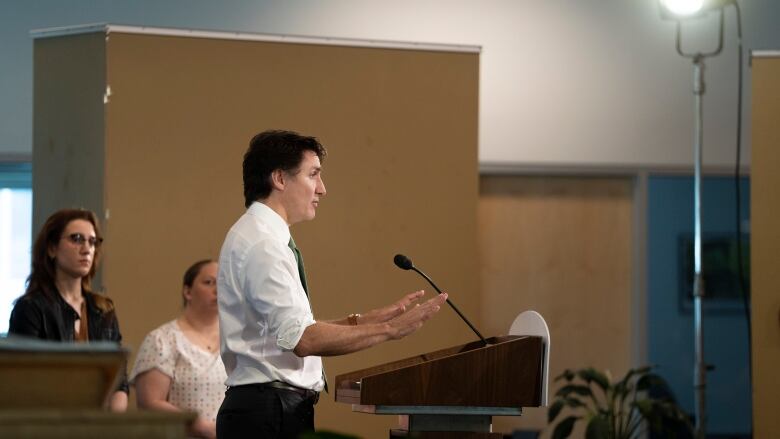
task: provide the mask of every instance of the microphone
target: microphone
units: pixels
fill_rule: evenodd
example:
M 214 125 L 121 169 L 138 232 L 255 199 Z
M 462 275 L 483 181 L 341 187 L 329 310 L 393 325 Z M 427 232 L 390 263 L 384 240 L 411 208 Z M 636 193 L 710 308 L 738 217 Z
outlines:
M 401 254 L 397 254 L 394 258 L 394 262 L 397 267 L 404 270 L 412 270 L 416 272 L 429 282 L 440 295 L 442 292 L 430 278 L 424 273 L 415 267 L 411 260 L 407 257 Z M 447 297 L 446 301 L 451 307 L 479 338 L 486 347 L 488 343 L 480 333 L 452 302 Z

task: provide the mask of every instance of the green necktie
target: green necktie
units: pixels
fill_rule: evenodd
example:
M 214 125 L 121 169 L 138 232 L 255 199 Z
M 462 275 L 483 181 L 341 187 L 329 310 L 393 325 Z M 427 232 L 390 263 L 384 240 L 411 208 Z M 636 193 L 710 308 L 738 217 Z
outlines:
M 302 256 L 296 245 L 294 240 L 291 235 L 288 246 L 293 252 L 295 256 L 302 285 L 305 292 L 308 298 L 308 291 L 305 270 L 303 261 Z M 324 365 L 323 363 L 322 376 L 324 383 L 324 389 L 327 394 L 328 391 L 328 385 L 326 376 L 324 370 Z
M 294 239 L 291 236 L 288 244 L 289 248 L 293 251 L 295 256 L 298 268 L 300 280 L 303 288 L 308 298 L 308 291 L 305 270 L 303 261 L 302 256 L 295 243 Z

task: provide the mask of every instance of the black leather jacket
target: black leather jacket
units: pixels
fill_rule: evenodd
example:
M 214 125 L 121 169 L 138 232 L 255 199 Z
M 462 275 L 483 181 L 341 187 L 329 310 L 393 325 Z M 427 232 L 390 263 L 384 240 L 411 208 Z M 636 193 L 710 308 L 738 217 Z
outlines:
M 55 294 L 53 300 L 42 293 L 24 294 L 18 299 L 12 311 L 9 324 L 9 334 L 28 336 L 53 341 L 73 342 L 75 338 L 75 323 L 79 318 L 78 313 L 64 300 L 60 294 Z M 88 331 L 89 341 L 111 341 L 121 344 L 122 337 L 114 310 L 105 313 L 97 307 L 95 301 L 93 293 L 83 293 L 86 302 Z M 125 370 L 118 389 L 127 393 L 129 389 Z

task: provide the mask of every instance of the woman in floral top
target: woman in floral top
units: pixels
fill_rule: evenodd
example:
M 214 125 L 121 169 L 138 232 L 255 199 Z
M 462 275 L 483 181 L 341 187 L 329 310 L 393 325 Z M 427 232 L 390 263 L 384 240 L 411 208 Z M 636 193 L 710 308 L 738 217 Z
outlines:
M 190 411 L 198 413 L 198 417 L 191 427 L 190 435 L 202 438 L 216 438 L 215 424 L 217 412 L 224 396 L 226 375 L 219 351 L 219 327 L 218 322 L 216 280 L 218 264 L 210 259 L 194 263 L 184 274 L 183 291 L 184 310 L 179 317 L 157 328 L 147 335 L 140 348 L 130 378 L 137 391 L 138 408 L 167 411 Z

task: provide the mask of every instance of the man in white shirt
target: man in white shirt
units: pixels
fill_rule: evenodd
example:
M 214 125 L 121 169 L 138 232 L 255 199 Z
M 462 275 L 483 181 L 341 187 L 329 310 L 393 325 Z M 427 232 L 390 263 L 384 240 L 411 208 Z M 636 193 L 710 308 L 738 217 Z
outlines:
M 314 430 L 313 407 L 326 384 L 320 357 L 346 354 L 362 350 L 383 342 L 402 338 L 420 328 L 426 320 L 435 314 L 446 299 L 446 294 L 439 295 L 421 304 L 410 306 L 423 295 L 422 291 L 410 293 L 392 305 L 335 321 L 315 321 L 310 305 L 303 262 L 288 229 L 292 224 L 314 219 L 319 200 L 327 193 L 321 177 L 321 161 L 327 152 L 315 138 L 287 131 L 266 131 L 253 137 L 243 162 L 244 193 L 247 211 L 232 227 L 226 237 L 219 258 L 218 293 L 222 358 L 228 375 L 226 396 L 217 416 L 217 434 L 220 439 L 245 438 L 296 438 L 300 433 Z

